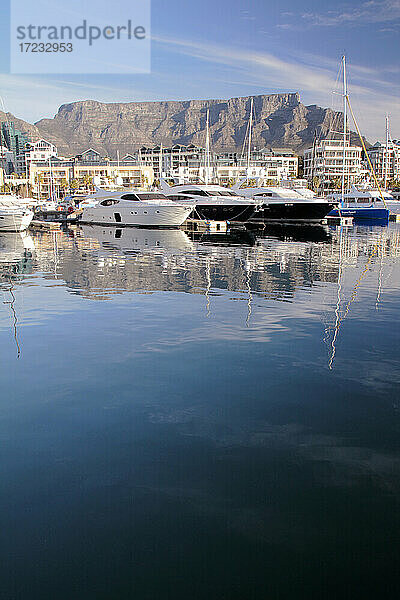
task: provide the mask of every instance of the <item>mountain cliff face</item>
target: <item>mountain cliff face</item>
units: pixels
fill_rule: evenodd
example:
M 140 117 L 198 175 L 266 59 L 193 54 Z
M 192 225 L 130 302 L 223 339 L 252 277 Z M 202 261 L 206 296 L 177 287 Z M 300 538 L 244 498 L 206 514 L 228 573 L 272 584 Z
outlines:
M 12 121 L 17 129 L 28 134 L 33 141 L 43 138 L 55 144 L 58 148 L 60 155 L 75 155 L 91 147 L 105 155 L 115 157 L 118 149 L 121 156 L 142 146 L 152 146 L 162 143 L 165 147 L 176 143 L 187 144 L 191 143 L 205 145 L 206 111 L 210 109 L 210 129 L 213 150 L 241 150 L 249 122 L 251 97 L 241 97 L 227 100 L 203 100 L 119 103 L 105 103 L 89 100 L 62 105 L 53 119 L 43 119 L 33 125 L 0 110 L 0 121 Z M 339 132 L 342 128 L 343 118 L 341 113 L 314 105 L 306 106 L 302 104 L 297 93 L 254 96 L 254 114 L 252 140 L 252 147 L 282 147 L 291 148 L 299 153 L 312 145 L 315 135 L 325 137 L 331 128 Z
M 115 157 L 118 149 L 121 155 L 136 150 L 142 146 L 152 146 L 162 143 L 165 147 L 175 143 L 205 145 L 206 110 L 210 109 L 210 129 L 213 149 L 241 149 L 249 120 L 251 97 L 240 97 L 227 100 L 204 100 L 116 103 L 105 103 L 89 100 L 62 105 L 53 119 L 42 119 L 34 126 L 43 138 L 57 145 L 61 155 L 77 154 L 90 147 L 105 155 Z M 341 127 L 342 115 L 331 110 L 302 104 L 297 93 L 254 96 L 254 120 L 252 146 L 289 147 L 299 152 L 312 145 L 315 134 L 325 136 L 336 119 L 335 128 Z

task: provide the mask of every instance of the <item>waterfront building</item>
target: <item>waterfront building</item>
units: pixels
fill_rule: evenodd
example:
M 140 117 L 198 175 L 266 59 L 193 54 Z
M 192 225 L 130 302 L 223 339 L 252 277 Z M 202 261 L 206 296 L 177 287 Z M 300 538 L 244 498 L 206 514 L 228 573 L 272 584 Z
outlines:
M 141 187 L 148 188 L 153 184 L 154 176 L 152 168 L 148 166 L 138 164 L 137 160 L 128 155 L 121 160 L 112 160 L 107 157 L 103 157 L 93 149 L 89 149 L 81 154 L 71 158 L 66 158 L 57 156 L 44 160 L 29 161 L 29 179 L 34 195 L 40 198 L 55 196 L 59 198 L 71 193 L 88 193 L 94 190 L 94 186 L 115 187 L 119 186 L 130 187 Z
M 5 122 L 1 122 L 0 127 L 0 146 L 7 148 L 8 151 L 12 153 L 12 165 L 10 161 L 7 174 L 16 173 L 24 178 L 26 172 L 24 156 L 28 146 L 32 143 L 27 135 L 15 128 L 14 122 L 7 121 Z
M 394 140 L 384 144 L 378 142 L 373 146 L 367 149 L 367 152 L 375 172 L 377 178 L 382 182 L 388 182 L 392 180 L 400 180 L 400 140 Z
M 5 175 L 9 175 L 15 171 L 14 165 L 15 161 L 13 152 L 9 150 L 6 146 L 0 146 L 0 167 L 3 171 Z
M 307 149 L 304 153 L 304 176 L 318 189 L 318 193 L 326 194 L 340 188 L 343 172 L 345 173 L 345 183 L 346 187 L 357 182 L 361 178 L 362 172 L 362 165 L 361 161 L 362 149 L 360 146 L 351 145 L 348 139 L 344 147 L 343 139 L 325 139 L 315 144 L 313 148 Z M 346 159 L 343 166 L 343 158 Z
M 224 185 L 234 178 L 246 177 L 248 158 L 236 151 L 225 151 L 211 152 L 210 159 L 210 167 L 206 167 L 206 148 L 190 144 L 186 146 L 177 144 L 166 148 L 160 145 L 151 148 L 143 147 L 138 152 L 137 159 L 139 163 L 152 166 L 154 171 L 154 176 L 157 180 L 161 177 L 174 178 L 178 183 L 195 182 L 200 178 L 212 180 L 216 179 Z M 298 157 L 292 150 L 264 148 L 262 149 L 253 149 L 250 154 L 249 169 L 249 176 L 268 180 L 272 179 L 278 181 L 283 178 L 298 177 Z

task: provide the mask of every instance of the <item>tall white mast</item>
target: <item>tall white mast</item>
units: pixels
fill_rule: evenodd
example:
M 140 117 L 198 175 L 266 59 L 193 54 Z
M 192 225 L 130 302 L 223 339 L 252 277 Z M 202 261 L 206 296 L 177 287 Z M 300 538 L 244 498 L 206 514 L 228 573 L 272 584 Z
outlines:
M 163 173 L 163 146 L 161 142 L 160 146 L 159 159 L 159 178 L 161 178 Z
M 342 203 L 344 202 L 345 186 L 345 180 L 346 158 L 346 152 L 347 130 L 347 85 L 346 64 L 346 60 L 344 55 L 342 59 L 343 65 L 343 116 L 344 120 L 343 131 L 343 157 L 342 180 L 342 188 L 341 192 L 342 198 Z
M 53 175 L 51 159 L 51 156 L 49 156 L 49 163 L 50 181 L 50 195 L 51 201 L 55 201 L 54 186 Z
M 249 173 L 251 154 L 251 146 L 252 130 L 253 110 L 253 102 L 254 100 L 252 96 L 251 98 L 250 109 L 249 130 L 248 145 L 247 166 L 247 183 L 249 179 Z
M 387 113 L 386 118 L 386 135 L 385 156 L 385 164 L 384 185 L 384 189 L 388 188 L 387 187 L 388 176 L 389 164 L 389 116 Z
M 209 184 L 210 162 L 210 145 L 209 124 L 209 109 L 207 109 L 206 124 L 206 163 L 205 184 Z

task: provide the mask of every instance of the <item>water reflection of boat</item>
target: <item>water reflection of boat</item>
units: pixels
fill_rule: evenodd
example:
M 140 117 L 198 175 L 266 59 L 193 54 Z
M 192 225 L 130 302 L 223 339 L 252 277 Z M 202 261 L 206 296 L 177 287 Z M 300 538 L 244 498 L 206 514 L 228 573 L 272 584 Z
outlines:
M 96 239 L 99 242 L 105 247 L 117 249 L 125 253 L 147 250 L 155 250 L 159 248 L 177 250 L 189 250 L 193 247 L 189 238 L 183 231 L 175 229 L 151 229 L 129 228 L 120 228 L 91 225 L 82 225 L 81 228 L 85 237 Z
M 0 271 L 2 275 L 30 272 L 32 261 L 32 257 L 35 247 L 32 237 L 26 232 L 13 233 L 0 233 Z
M 257 230 L 257 238 L 269 237 L 271 236 L 282 241 L 317 242 L 327 242 L 332 239 L 327 226 L 317 225 L 292 225 L 283 223 L 281 224 L 267 224 L 263 230 Z

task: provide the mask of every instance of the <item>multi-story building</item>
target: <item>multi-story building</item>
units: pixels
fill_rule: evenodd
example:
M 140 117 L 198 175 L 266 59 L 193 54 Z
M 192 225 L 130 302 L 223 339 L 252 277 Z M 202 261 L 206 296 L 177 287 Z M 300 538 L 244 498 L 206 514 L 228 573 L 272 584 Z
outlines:
M 318 189 L 318 193 L 326 193 L 340 187 L 344 171 L 346 187 L 354 183 L 360 178 L 362 170 L 361 158 L 362 152 L 362 148 L 358 146 L 352 146 L 348 140 L 344 144 L 343 140 L 331 139 L 325 139 L 314 145 L 314 147 L 306 150 L 304 153 L 304 176 L 311 182 L 317 178 L 319 184 Z
M 27 147 L 32 143 L 27 135 L 16 129 L 13 122 L 8 121 L 0 123 L 0 146 L 5 147 L 13 154 L 12 167 L 10 163 L 10 169 L 9 173 L 13 172 L 23 177 L 26 173 L 25 162 L 24 158 Z
M 400 180 L 400 141 L 395 140 L 389 142 L 386 144 L 382 144 L 378 142 L 367 150 L 368 155 L 370 159 L 377 178 L 381 181 Z
M 17 172 L 21 174 L 24 173 L 27 178 L 29 177 L 31 162 L 44 162 L 57 157 L 58 152 L 56 146 L 45 140 L 42 139 L 34 143 L 30 142 L 26 144 L 24 152 L 17 156 Z
M 52 196 L 61 197 L 71 192 L 86 191 L 92 189 L 93 185 L 134 187 L 151 186 L 154 179 L 152 167 L 140 166 L 135 158 L 129 155 L 117 161 L 102 157 L 99 153 L 91 148 L 85 152 L 72 158 L 54 157 L 44 160 L 29 161 L 29 179 L 34 195 L 41 198 L 46 198 Z
M 166 177 L 172 177 L 182 183 L 186 181 L 195 181 L 199 178 L 206 179 L 208 169 L 208 179 L 216 178 L 225 184 L 228 180 L 246 176 L 247 170 L 248 156 L 241 156 L 237 151 L 223 151 L 210 153 L 209 167 L 207 166 L 206 149 L 192 144 L 186 146 L 177 144 L 166 149 L 159 145 L 153 148 L 142 147 L 139 151 L 137 158 L 140 163 L 153 166 L 155 178 Z M 249 176 L 278 180 L 289 177 L 297 177 L 298 171 L 298 158 L 293 151 L 285 149 L 277 149 L 266 148 L 258 150 L 251 150 L 249 165 Z
M 248 157 L 241 156 L 235 151 L 212 153 L 207 165 L 205 149 L 192 144 L 185 146 L 178 144 L 169 148 L 158 146 L 151 148 L 141 148 L 136 155 L 128 154 L 117 160 L 112 160 L 108 157 L 102 157 L 99 152 L 91 148 L 72 158 L 65 158 L 58 156 L 56 147 L 45 140 L 41 140 L 35 144 L 30 144 L 25 153 L 25 167 L 34 195 L 43 198 L 56 195 L 60 197 L 75 190 L 87 191 L 94 186 L 104 186 L 149 187 L 160 177 L 174 178 L 177 182 L 196 182 L 200 179 L 212 181 L 216 179 L 223 185 L 247 176 L 257 178 L 262 181 L 295 178 L 298 173 L 298 157 L 290 150 L 273 150 L 269 149 L 253 150 L 250 157 L 250 168 L 247 168 Z
M 180 169 L 185 168 L 191 175 L 196 173 L 198 178 L 199 168 L 205 164 L 205 149 L 191 144 L 187 146 L 177 144 L 168 148 L 164 148 L 161 144 L 152 148 L 144 147 L 140 148 L 137 155 L 137 159 L 139 163 L 153 168 L 155 178 L 166 177 L 179 177 Z
M 0 146 L 0 167 L 3 171 L 5 175 L 9 175 L 15 171 L 14 165 L 15 161 L 13 152 L 9 150 L 6 146 Z

